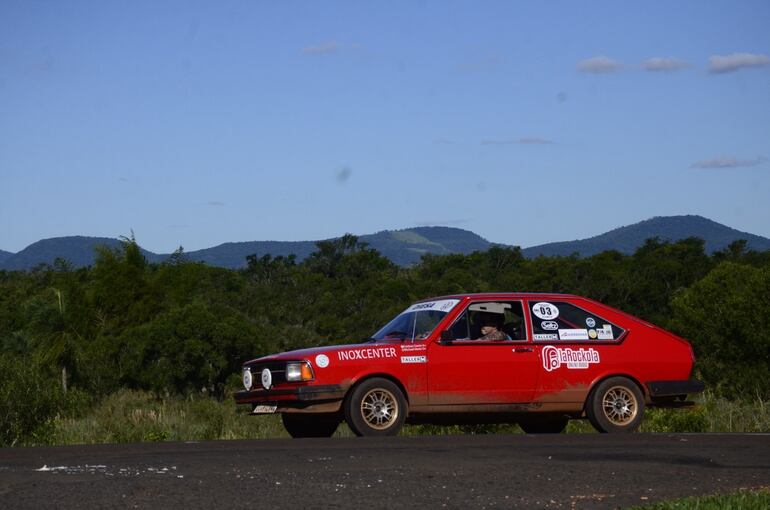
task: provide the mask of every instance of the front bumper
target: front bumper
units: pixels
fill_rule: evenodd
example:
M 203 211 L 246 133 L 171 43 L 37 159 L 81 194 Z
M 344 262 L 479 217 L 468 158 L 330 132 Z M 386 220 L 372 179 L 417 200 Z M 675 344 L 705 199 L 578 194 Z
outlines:
M 317 386 L 302 386 L 290 388 L 284 388 L 265 390 L 243 390 L 236 393 L 234 397 L 237 404 L 262 404 L 266 403 L 277 404 L 281 407 L 296 407 L 300 408 L 317 403 L 342 400 L 346 394 L 341 385 L 319 385 Z

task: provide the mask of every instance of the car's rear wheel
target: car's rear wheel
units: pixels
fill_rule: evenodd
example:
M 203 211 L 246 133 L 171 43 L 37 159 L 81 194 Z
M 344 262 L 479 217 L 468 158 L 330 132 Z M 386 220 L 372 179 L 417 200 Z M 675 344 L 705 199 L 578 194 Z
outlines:
M 345 403 L 345 418 L 348 425 L 357 436 L 378 436 L 397 435 L 405 420 L 407 411 L 406 400 L 402 392 L 397 385 L 387 379 L 379 378 L 373 378 L 364 381 L 352 389 Z
M 563 432 L 566 428 L 570 418 L 563 416 L 543 416 L 533 415 L 519 419 L 517 422 L 522 430 L 528 434 L 557 434 Z
M 638 429 L 643 418 L 645 407 L 643 394 L 637 385 L 632 381 L 624 377 L 613 377 L 601 382 L 592 390 L 586 403 L 586 413 L 589 420 L 597 431 L 605 433 L 614 433 L 633 432 Z
M 283 413 L 282 418 L 283 424 L 288 433 L 294 438 L 331 437 L 336 430 L 341 420 L 339 416 L 335 414 L 317 413 Z

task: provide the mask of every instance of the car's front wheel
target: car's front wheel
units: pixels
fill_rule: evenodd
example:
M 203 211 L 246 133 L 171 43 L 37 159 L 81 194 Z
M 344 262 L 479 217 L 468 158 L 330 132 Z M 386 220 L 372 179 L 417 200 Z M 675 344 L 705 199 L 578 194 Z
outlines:
M 591 391 L 585 408 L 588 419 L 597 431 L 605 433 L 632 432 L 638 429 L 643 418 L 645 406 L 643 394 L 637 385 L 632 381 L 624 377 L 612 377 L 601 382 Z
M 348 425 L 357 436 L 379 436 L 396 435 L 401 428 L 405 420 L 407 411 L 406 400 L 402 392 L 397 385 L 387 379 L 379 378 L 371 378 L 354 387 L 345 402 L 345 418 Z
M 338 427 L 341 420 L 339 416 L 334 414 L 310 413 L 283 413 L 282 418 L 283 424 L 288 433 L 294 438 L 331 437 Z

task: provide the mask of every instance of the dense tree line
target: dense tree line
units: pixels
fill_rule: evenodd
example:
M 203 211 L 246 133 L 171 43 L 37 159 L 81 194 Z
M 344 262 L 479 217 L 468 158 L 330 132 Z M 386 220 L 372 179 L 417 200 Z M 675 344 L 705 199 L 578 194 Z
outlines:
M 630 257 L 611 250 L 591 257 L 524 257 L 518 248 L 496 248 L 468 255 L 424 256 L 417 266 L 401 268 L 348 234 L 338 240 L 318 242 L 316 252 L 299 264 L 294 257 L 249 256 L 245 270 L 229 270 L 187 261 L 181 248 L 163 264 L 149 264 L 134 239 L 125 239 L 121 248 L 99 248 L 95 266 L 74 270 L 65 260 L 24 272 L 0 272 L 0 414 L 9 413 L 20 391 L 40 393 L 41 414 L 56 408 L 57 397 L 73 391 L 96 399 L 124 387 L 148 390 L 161 394 L 206 393 L 223 397 L 229 379 L 232 384 L 244 360 L 279 350 L 354 341 L 368 336 L 413 300 L 444 294 L 490 291 L 564 292 L 588 296 L 676 332 L 693 343 L 698 359 L 697 369 L 710 387 L 731 398 L 748 393 L 770 398 L 770 252 L 748 252 L 744 242 L 736 242 L 723 251 L 707 256 L 701 240 L 693 238 L 673 243 L 650 239 Z

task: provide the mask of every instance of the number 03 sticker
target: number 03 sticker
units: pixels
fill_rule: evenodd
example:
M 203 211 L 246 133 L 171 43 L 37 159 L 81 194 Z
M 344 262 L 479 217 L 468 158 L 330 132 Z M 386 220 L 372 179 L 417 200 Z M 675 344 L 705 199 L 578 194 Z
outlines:
M 555 319 L 559 316 L 559 312 L 558 308 L 554 305 L 550 303 L 546 302 L 538 302 L 532 306 L 532 313 L 540 319 L 545 320 L 551 320 Z

